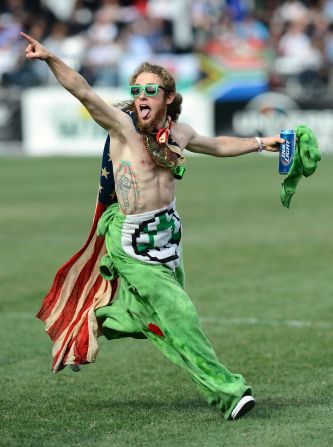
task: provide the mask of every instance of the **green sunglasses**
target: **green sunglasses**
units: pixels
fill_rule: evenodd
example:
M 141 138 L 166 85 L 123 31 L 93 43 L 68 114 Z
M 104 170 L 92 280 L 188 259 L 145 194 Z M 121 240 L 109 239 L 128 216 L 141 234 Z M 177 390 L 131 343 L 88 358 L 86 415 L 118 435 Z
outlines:
M 166 89 L 162 86 L 157 84 L 147 84 L 143 86 L 144 85 L 138 84 L 134 84 L 136 85 L 130 85 L 129 88 L 130 95 L 134 97 L 137 97 L 141 95 L 142 90 L 144 91 L 145 95 L 149 97 L 156 96 L 160 87 L 163 91 L 164 90 Z

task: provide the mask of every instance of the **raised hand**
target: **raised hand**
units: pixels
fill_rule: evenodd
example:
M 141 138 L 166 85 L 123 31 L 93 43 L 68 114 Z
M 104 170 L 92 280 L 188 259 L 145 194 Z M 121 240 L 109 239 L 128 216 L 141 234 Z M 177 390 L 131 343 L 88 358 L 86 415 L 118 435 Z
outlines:
M 51 52 L 45 47 L 39 43 L 39 42 L 23 32 L 20 32 L 20 34 L 28 43 L 28 45 L 25 50 L 26 58 L 30 60 L 40 59 L 41 60 L 46 60 L 51 56 Z

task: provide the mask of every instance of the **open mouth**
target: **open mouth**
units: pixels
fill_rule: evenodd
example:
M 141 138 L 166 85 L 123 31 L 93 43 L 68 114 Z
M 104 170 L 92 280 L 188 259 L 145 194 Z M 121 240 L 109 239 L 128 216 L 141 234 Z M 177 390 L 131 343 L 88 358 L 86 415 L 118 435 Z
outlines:
M 143 119 L 147 119 L 149 117 L 151 110 L 151 108 L 146 104 L 140 104 L 139 108 L 140 116 Z

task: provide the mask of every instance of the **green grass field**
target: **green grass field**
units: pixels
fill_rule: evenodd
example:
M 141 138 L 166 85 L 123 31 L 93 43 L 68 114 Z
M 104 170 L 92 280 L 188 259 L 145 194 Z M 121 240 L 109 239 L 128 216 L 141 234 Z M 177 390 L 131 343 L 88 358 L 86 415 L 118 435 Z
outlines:
M 333 229 L 332 184 L 333 158 L 324 157 L 315 175 L 301 181 L 290 210 L 283 208 L 279 199 L 281 177 L 277 173 L 277 158 L 251 155 L 235 159 L 191 158 L 183 181 L 178 184 L 177 208 L 183 218 L 187 289 L 198 310 L 203 326 L 222 362 L 233 371 L 242 373 L 255 390 L 258 405 L 247 417 L 236 422 L 225 422 L 218 412 L 207 405 L 185 373 L 170 363 L 147 341 L 129 339 L 110 342 L 100 338 L 100 351 L 96 364 L 87 366 L 78 375 L 67 369 L 57 375 L 51 374 L 51 344 L 40 321 L 34 317 L 58 267 L 78 249 L 85 240 L 92 220 L 98 180 L 99 159 L 33 159 L 17 158 L 0 160 L 0 286 L 0 324 L 1 346 L 0 368 L 1 394 L 0 446 L 106 447 L 173 446 L 213 447 L 218 446 L 333 446 L 333 348 L 333 310 L 332 289 Z

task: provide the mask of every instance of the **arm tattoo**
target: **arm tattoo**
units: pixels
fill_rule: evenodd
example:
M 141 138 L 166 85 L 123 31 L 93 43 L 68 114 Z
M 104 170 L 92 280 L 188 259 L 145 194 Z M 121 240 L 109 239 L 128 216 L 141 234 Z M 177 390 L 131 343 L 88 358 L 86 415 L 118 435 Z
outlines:
M 135 213 L 138 207 L 139 197 L 139 193 L 137 181 L 137 178 L 131 166 L 131 162 L 129 161 L 121 160 L 115 172 L 115 187 L 118 201 L 122 210 L 127 214 L 131 214 Z

